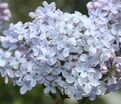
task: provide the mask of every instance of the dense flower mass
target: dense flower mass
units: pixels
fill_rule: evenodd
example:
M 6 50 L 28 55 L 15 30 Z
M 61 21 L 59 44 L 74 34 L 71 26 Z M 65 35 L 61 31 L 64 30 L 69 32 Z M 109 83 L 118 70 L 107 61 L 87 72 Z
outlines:
M 55 3 L 48 4 L 47 2 L 43 2 L 43 7 L 38 7 L 35 12 L 31 12 L 30 15 L 33 19 L 33 21 L 24 23 L 20 22 L 16 24 L 10 24 L 9 29 L 4 32 L 4 36 L 0 37 L 1 41 L 0 58 L 0 70 L 2 77 L 5 77 L 5 82 L 8 83 L 8 77 L 12 78 L 14 83 L 15 84 L 21 87 L 20 91 L 22 95 L 23 94 L 30 90 L 38 84 L 41 84 L 45 86 L 44 92 L 46 93 L 50 92 L 54 94 L 56 93 L 56 88 L 63 94 L 69 97 L 73 97 L 77 99 L 81 99 L 84 97 L 88 97 L 93 101 L 97 95 L 103 95 L 112 91 L 118 90 L 121 86 L 121 60 L 120 56 L 121 48 L 121 22 L 121 5 L 119 2 L 115 2 L 111 0 L 107 2 L 103 0 L 98 0 L 87 3 L 87 7 L 89 11 L 89 17 L 83 15 L 79 12 L 72 13 L 63 12 L 55 7 Z
M 121 66 L 121 2 L 114 0 L 116 1 L 110 0 L 96 0 L 98 1 L 89 2 L 87 5 L 87 7 L 89 11 L 90 18 L 93 19 L 94 22 L 99 32 L 100 31 L 101 31 L 106 39 L 105 42 L 111 38 L 112 36 L 112 40 L 110 40 L 110 45 L 111 47 L 114 51 L 114 53 L 111 60 L 110 67 L 109 65 L 109 61 L 105 66 L 106 69 L 111 69 L 108 73 L 112 74 L 109 76 L 114 78 L 112 80 L 109 78 L 107 79 L 113 81 L 113 83 L 111 82 L 112 83 L 108 85 L 108 92 L 114 91 L 120 88 L 121 86 L 121 82 L 120 80 L 121 74 L 120 70 L 121 70 L 120 64 Z M 108 30 L 109 36 L 107 33 Z

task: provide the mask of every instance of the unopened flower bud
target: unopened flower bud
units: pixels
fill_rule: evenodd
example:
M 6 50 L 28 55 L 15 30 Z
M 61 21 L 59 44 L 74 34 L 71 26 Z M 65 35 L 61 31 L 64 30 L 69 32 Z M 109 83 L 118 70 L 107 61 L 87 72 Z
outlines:
M 97 2 L 94 2 L 93 6 L 94 4 L 94 8 L 98 8 L 102 7 L 102 4 L 96 1 Z
M 88 2 L 90 3 L 86 3 L 88 4 L 86 5 L 88 9 L 93 9 L 93 3 L 92 2 Z
M 116 64 L 116 71 L 119 73 L 121 73 L 121 63 L 117 63 L 119 64 Z
M 100 69 L 102 74 L 107 74 L 108 70 L 108 68 L 104 65 L 102 65 Z

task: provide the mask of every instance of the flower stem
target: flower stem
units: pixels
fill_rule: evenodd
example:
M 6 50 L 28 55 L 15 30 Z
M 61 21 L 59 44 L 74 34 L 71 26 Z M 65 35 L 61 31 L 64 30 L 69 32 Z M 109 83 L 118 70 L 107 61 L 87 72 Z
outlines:
M 88 98 L 84 98 L 80 100 L 79 99 L 78 104 L 88 104 Z
M 57 91 L 55 95 L 51 95 L 51 97 L 54 101 L 54 104 L 64 104 L 64 102 L 65 98 L 58 92 Z

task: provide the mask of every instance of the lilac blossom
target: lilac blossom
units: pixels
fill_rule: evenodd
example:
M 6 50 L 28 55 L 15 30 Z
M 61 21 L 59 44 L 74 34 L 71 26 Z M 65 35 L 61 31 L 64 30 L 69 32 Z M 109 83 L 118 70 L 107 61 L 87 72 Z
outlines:
M 56 88 L 63 94 L 69 97 L 73 97 L 77 99 L 81 99 L 84 97 L 88 97 L 93 101 L 97 95 L 103 95 L 110 92 L 120 88 L 121 86 L 120 74 L 121 72 L 120 66 L 121 60 L 117 53 L 121 51 L 120 46 L 121 40 L 120 31 L 121 33 L 120 23 L 120 11 L 121 6 L 119 3 L 112 1 L 109 3 L 103 0 L 91 1 L 87 6 L 89 10 L 89 17 L 78 12 L 77 11 L 72 14 L 67 12 L 63 13 L 60 9 L 56 9 L 55 3 L 48 4 L 47 2 L 43 2 L 43 7 L 38 7 L 35 11 L 30 13 L 30 17 L 33 18 L 33 21 L 24 23 L 20 22 L 13 24 L 12 23 L 9 25 L 9 29 L 3 32 L 4 35 L 0 37 L 1 46 L 0 55 L 0 70 L 2 77 L 5 77 L 7 84 L 8 80 L 8 77 L 12 78 L 14 83 L 22 88 L 20 88 L 20 93 L 23 94 L 30 90 L 34 87 L 39 84 L 44 85 L 44 93 L 48 93 L 50 92 L 54 94 L 56 93 Z

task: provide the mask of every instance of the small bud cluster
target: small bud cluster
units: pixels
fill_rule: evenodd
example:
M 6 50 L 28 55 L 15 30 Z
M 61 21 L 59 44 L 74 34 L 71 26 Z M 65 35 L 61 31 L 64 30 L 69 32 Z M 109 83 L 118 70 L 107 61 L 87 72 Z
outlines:
M 0 1 L 0 34 L 2 30 L 3 30 L 5 22 L 9 21 L 11 17 L 11 13 L 9 9 L 8 8 L 8 4 L 6 3 L 1 3 Z

